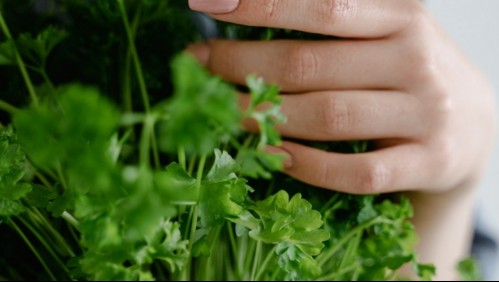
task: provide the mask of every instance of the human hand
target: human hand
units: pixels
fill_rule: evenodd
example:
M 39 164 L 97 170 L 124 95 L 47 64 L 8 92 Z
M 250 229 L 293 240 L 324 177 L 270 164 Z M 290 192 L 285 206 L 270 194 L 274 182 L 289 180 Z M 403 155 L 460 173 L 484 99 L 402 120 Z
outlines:
M 354 140 L 374 140 L 374 151 L 360 154 L 342 154 L 323 151 L 285 140 L 277 151 L 287 156 L 285 172 L 295 178 L 316 186 L 356 194 L 366 194 L 416 190 L 423 191 L 446 191 L 476 180 L 480 176 L 495 138 L 495 109 L 494 94 L 489 83 L 445 35 L 418 0 L 382 0 L 376 1 L 345 0 L 309 1 L 245 0 L 189 0 L 190 8 L 204 12 L 219 20 L 254 26 L 263 26 L 298 30 L 343 38 L 317 41 L 303 41 L 283 40 L 251 42 L 247 41 L 211 40 L 208 44 L 195 46 L 191 48 L 211 71 L 236 84 L 244 84 L 247 74 L 256 73 L 269 82 L 277 83 L 281 87 L 283 100 L 282 111 L 287 117 L 287 123 L 277 126 L 283 137 L 321 141 Z M 257 131 L 254 123 L 246 122 L 248 130 Z M 241 95 L 242 104 L 247 103 L 247 95 Z

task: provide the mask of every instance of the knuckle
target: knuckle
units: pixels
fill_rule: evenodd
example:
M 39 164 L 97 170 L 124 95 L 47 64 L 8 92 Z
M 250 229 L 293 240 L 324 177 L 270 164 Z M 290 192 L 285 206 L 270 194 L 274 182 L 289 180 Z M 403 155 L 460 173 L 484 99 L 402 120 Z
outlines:
M 337 99 L 331 96 L 325 99 L 325 101 L 321 104 L 320 113 L 320 119 L 325 126 L 323 126 L 324 134 L 327 136 L 333 137 L 347 131 L 351 130 L 352 120 L 351 112 L 347 104 L 340 99 Z
M 332 171 L 328 162 L 320 162 L 317 167 L 315 179 L 317 179 L 317 184 L 319 187 L 323 187 L 330 188 L 334 189 L 336 187 L 330 187 L 331 185 L 331 176 L 332 178 L 331 171 Z
M 239 69 L 236 64 L 240 55 L 237 46 L 233 43 L 229 41 L 222 41 L 218 42 L 212 42 L 210 48 L 211 48 L 210 55 L 210 59 L 208 63 L 208 66 L 210 70 L 221 75 L 226 78 L 231 79 L 236 75 L 234 75 Z
M 321 5 L 322 16 L 319 17 L 319 20 L 325 25 L 326 29 L 329 27 L 335 26 L 342 21 L 345 17 L 352 9 L 353 5 L 353 1 L 347 0 L 324 0 L 320 1 Z
M 373 194 L 381 192 L 385 188 L 389 182 L 391 172 L 385 164 L 377 159 L 371 158 L 364 162 L 359 168 L 356 179 L 356 187 L 359 194 Z
M 401 12 L 402 12 L 406 19 L 404 28 L 400 31 L 404 32 L 405 31 L 416 34 L 423 28 L 426 28 L 428 25 L 428 17 L 430 17 L 427 9 L 423 3 L 420 3 L 423 1 L 415 0 L 413 1 L 401 1 L 400 3 L 402 6 Z
M 279 7 L 280 1 L 278 0 L 267 0 L 262 2 L 264 2 L 265 3 L 261 6 L 262 8 L 263 18 L 268 21 L 271 21 L 277 17 L 278 5 Z
M 425 110 L 426 114 L 425 120 L 426 119 L 430 132 L 440 132 L 446 129 L 449 125 L 454 115 L 456 110 L 454 98 L 452 94 L 447 90 L 441 87 L 435 87 L 424 94 L 422 94 L 426 97 L 420 97 L 425 100 L 426 108 Z
M 315 75 L 317 66 L 317 60 L 316 55 L 313 49 L 309 46 L 301 44 L 297 44 L 292 46 L 287 50 L 287 54 L 285 56 L 283 72 L 283 84 L 290 86 L 301 86 L 309 84 Z
M 428 25 L 428 17 L 430 16 L 427 9 L 421 2 L 422 1 L 408 1 L 407 4 L 408 9 L 408 13 L 406 14 L 410 15 L 410 24 L 412 27 L 417 29 L 425 27 Z
M 424 43 L 421 42 L 413 44 L 408 48 L 406 48 L 405 57 L 406 63 L 406 68 L 408 71 L 407 76 L 412 84 L 421 85 L 434 85 L 438 80 L 438 74 L 439 72 L 437 62 L 437 56 L 435 50 L 431 48 Z
M 436 172 L 440 178 L 445 178 L 449 175 L 453 173 L 456 165 L 455 161 L 453 156 L 455 155 L 456 149 L 453 144 L 449 138 L 441 138 L 435 142 L 432 147 L 433 154 L 433 161 L 435 165 L 439 169 Z

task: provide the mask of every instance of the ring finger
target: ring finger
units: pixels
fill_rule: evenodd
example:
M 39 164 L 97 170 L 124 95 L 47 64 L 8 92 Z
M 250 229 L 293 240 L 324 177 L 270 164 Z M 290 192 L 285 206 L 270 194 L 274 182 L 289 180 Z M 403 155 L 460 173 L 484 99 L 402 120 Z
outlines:
M 423 112 L 422 105 L 416 97 L 401 92 L 391 91 L 326 91 L 301 94 L 282 95 L 282 112 L 287 118 L 286 123 L 277 125 L 277 128 L 283 136 L 293 138 L 319 141 L 358 140 L 396 138 L 415 138 L 422 135 L 427 127 L 424 120 L 419 113 Z M 255 121 L 247 120 L 242 122 L 249 131 L 258 131 Z M 240 96 L 243 109 L 249 102 L 249 96 L 244 94 Z

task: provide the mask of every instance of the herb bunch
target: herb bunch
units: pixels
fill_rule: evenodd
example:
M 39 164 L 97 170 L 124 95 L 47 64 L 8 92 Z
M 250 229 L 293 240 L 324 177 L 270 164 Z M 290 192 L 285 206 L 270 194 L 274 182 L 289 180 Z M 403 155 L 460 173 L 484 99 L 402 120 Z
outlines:
M 408 199 L 378 195 L 359 196 L 317 189 L 281 174 L 282 159 L 263 150 L 266 145 L 278 145 L 281 139 L 274 125 L 285 120 L 280 111 L 279 88 L 253 75 L 248 76 L 246 86 L 252 99 L 247 111 L 241 111 L 236 100 L 236 87 L 209 73 L 192 57 L 182 51 L 186 44 L 203 39 L 193 22 L 185 1 L 131 0 L 48 0 L 44 1 L 0 0 L 0 107 L 2 111 L 0 136 L 0 279 L 17 280 L 382 280 L 399 278 L 399 269 L 409 262 L 420 279 L 431 279 L 435 267 L 419 262 L 414 248 L 417 238 L 411 222 L 412 210 Z M 281 31 L 221 25 L 221 29 L 238 31 L 238 38 L 249 38 L 251 33 L 267 40 Z M 340 148 L 347 153 L 361 152 L 369 147 L 367 142 L 314 144 L 331 150 Z M 255 118 L 261 130 L 256 134 L 244 132 L 239 125 L 244 118 Z M 257 110 L 263 102 L 273 105 L 264 111 Z

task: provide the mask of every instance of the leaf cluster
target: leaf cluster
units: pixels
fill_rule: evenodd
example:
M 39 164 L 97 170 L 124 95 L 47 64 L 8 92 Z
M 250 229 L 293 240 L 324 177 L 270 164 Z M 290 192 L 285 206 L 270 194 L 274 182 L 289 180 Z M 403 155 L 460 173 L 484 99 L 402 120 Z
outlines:
M 414 250 L 415 232 L 408 220 L 412 215 L 408 200 L 373 195 L 355 196 L 311 187 L 280 173 L 283 158 L 264 152 L 266 145 L 279 145 L 281 138 L 274 125 L 286 121 L 280 110 L 279 88 L 254 75 L 249 75 L 245 85 L 232 85 L 208 72 L 191 56 L 181 51 L 186 44 L 202 38 L 192 19 L 186 1 L 125 0 L 2 0 L 0 4 L 2 35 L 0 41 L 0 90 L 1 127 L 0 136 L 0 241 L 16 247 L 26 258 L 22 260 L 9 248 L 0 248 L 1 278 L 17 280 L 249 280 L 378 280 L 395 278 L 401 265 L 412 263 L 421 278 L 432 278 L 433 266 L 419 264 Z M 236 26 L 219 23 L 218 27 L 232 37 L 270 39 L 283 35 L 307 38 L 289 31 Z M 361 152 L 370 148 L 364 140 L 337 144 L 310 144 L 319 148 L 338 149 L 337 145 L 350 152 Z M 246 87 L 250 96 L 250 106 L 242 112 L 237 102 L 236 87 Z M 241 120 L 254 118 L 260 130 L 257 134 L 242 131 Z

